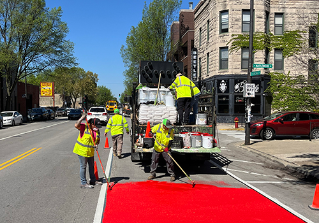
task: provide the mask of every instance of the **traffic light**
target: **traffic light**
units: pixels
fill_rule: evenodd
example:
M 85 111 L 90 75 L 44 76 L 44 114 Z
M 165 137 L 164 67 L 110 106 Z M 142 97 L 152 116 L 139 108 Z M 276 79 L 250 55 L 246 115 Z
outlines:
M 140 64 L 140 73 L 139 78 L 140 83 L 158 83 L 159 81 L 159 76 L 161 76 L 161 78 L 160 83 L 165 84 L 170 84 L 175 80 L 176 76 L 178 73 L 182 73 L 183 67 L 183 62 L 173 62 L 153 61 L 141 61 Z

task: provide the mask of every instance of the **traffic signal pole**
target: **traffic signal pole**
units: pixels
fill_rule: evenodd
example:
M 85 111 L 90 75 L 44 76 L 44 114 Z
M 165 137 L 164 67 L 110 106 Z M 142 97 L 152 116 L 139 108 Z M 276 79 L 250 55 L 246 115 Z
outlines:
M 250 20 L 249 39 L 249 57 L 248 66 L 247 83 L 251 83 L 252 81 L 251 75 L 253 63 L 253 31 L 254 25 L 253 27 L 254 4 L 254 0 L 250 0 Z M 250 143 L 250 130 L 251 110 L 251 100 L 248 96 L 245 101 L 246 101 L 246 113 L 245 117 L 246 121 L 245 126 L 245 145 L 249 145 Z

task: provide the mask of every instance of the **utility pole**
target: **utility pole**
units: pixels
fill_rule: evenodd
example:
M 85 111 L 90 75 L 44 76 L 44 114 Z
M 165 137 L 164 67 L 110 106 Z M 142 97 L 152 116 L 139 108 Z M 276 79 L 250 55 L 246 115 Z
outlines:
M 253 27 L 254 4 L 254 0 L 250 0 L 250 20 L 249 39 L 249 57 L 248 66 L 247 83 L 251 83 L 252 81 L 251 75 L 253 63 Z M 246 101 L 246 115 L 245 120 L 246 118 L 245 129 L 245 145 L 249 145 L 250 143 L 250 129 L 251 109 L 251 100 L 248 96 L 245 101 Z

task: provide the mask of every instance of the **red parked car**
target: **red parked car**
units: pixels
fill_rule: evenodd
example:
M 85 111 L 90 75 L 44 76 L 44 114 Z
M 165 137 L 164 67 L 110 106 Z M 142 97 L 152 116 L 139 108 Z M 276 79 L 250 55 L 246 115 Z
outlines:
M 314 139 L 319 139 L 319 113 L 308 112 L 296 111 L 290 112 L 278 112 L 266 117 L 260 121 L 250 122 L 250 136 L 258 136 L 268 140 L 272 139 L 276 136 L 308 136 Z

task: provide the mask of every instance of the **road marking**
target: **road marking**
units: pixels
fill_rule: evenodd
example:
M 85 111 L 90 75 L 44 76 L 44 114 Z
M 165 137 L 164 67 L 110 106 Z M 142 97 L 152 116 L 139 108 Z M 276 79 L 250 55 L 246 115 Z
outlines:
M 258 184 L 280 184 L 285 183 L 287 182 L 279 181 L 246 181 L 247 183 Z
M 242 162 L 246 163 L 250 163 L 254 164 L 263 165 L 263 163 L 251 162 L 252 161 L 238 160 L 231 159 L 231 161 Z
M 314 223 L 313 222 L 302 215 L 295 211 L 291 208 L 282 203 L 278 200 L 277 199 L 272 197 L 261 190 L 253 186 L 247 182 L 238 177 L 227 170 L 226 168 L 222 167 L 216 163 L 211 160 L 209 162 L 225 172 L 226 173 L 232 177 L 245 185 L 250 188 L 254 190 L 260 194 L 264 196 L 270 200 L 288 211 L 306 222 L 310 223 Z
M 36 131 L 51 127 L 61 124 L 62 124 L 70 121 L 66 121 L 64 122 L 63 122 L 51 125 L 37 129 L 32 130 L 25 132 L 10 136 L 3 138 L 0 139 L 0 141 L 14 137 L 22 135 Z
M 14 158 L 1 164 L 0 165 L 1 169 L 0 167 L 0 170 L 4 169 L 9 166 L 19 161 L 36 152 L 41 149 L 43 148 L 41 147 L 39 148 L 34 148 Z M 8 163 L 10 164 L 7 164 Z M 6 164 L 8 165 L 5 165 Z M 6 166 L 3 166 L 4 165 Z M 2 166 L 4 167 L 1 167 Z
M 106 197 L 108 188 L 106 183 L 104 183 L 101 188 L 100 193 L 98 200 L 98 201 L 95 214 L 93 223 L 101 223 L 103 219 L 104 208 L 106 203 Z M 109 151 L 110 151 L 109 154 L 108 159 L 105 170 L 105 175 L 107 178 L 106 180 L 110 179 L 111 169 L 112 168 L 113 154 L 111 151 L 113 151 L 113 147 L 111 147 Z

